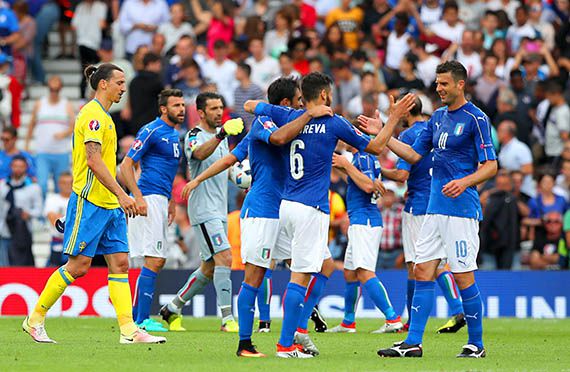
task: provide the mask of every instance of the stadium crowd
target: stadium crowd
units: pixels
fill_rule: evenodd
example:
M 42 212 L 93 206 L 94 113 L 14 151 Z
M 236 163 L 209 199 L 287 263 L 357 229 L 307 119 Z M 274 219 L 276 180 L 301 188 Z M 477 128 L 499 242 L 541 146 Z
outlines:
M 70 160 L 73 123 L 78 109 L 62 93 L 63 81 L 57 76 L 47 76 L 43 68 L 48 34 L 56 25 L 61 36 L 61 54 L 56 58 L 78 58 L 83 66 L 109 61 L 123 68 L 129 84 L 128 95 L 110 111 L 117 128 L 121 158 L 129 150 L 139 129 L 158 115 L 157 94 L 167 86 L 183 90 L 187 108 L 186 123 L 178 128 L 181 137 L 199 121 L 194 100 L 200 92 L 218 91 L 225 99 L 224 118 L 242 117 L 247 131 L 254 117 L 243 110 L 245 100 L 265 99 L 268 85 L 279 76 L 300 78 L 313 70 L 329 74 L 335 79 L 333 110 L 352 121 L 359 115 L 387 117 L 390 95 L 397 98 L 412 90 L 421 98 L 424 116 L 428 117 L 441 103 L 434 90 L 435 67 L 444 60 L 458 60 L 468 69 L 467 95 L 492 120 L 494 145 L 498 153 L 500 170 L 495 179 L 479 187 L 485 216 L 480 231 L 482 248 L 479 259 L 482 269 L 567 269 L 570 238 L 570 82 L 570 2 L 566 0 L 461 0 L 457 1 L 421 0 L 257 0 L 222 1 L 218 0 L 113 0 L 109 1 L 19 0 L 1 3 L 0 12 L 0 115 L 3 122 L 0 172 L 0 266 L 46 264 L 33 259 L 34 224 L 53 225 L 64 213 L 71 190 Z M 404 268 L 401 233 L 401 214 L 406 191 L 405 184 L 385 181 L 387 191 L 378 203 L 385 224 L 377 268 Z M 176 241 L 170 248 L 171 266 L 197 267 L 200 261 L 181 192 L 187 180 L 186 159 L 181 161 L 173 192 L 177 207 Z M 341 268 L 347 241 L 348 218 L 345 207 L 346 185 L 333 169 L 330 190 L 331 219 L 330 250 Z M 231 193 L 228 220 L 234 269 L 240 269 L 239 209 L 245 193 L 229 182 Z M 30 85 L 47 84 L 48 94 L 33 103 L 33 111 L 26 133 L 19 132 L 21 104 Z M 48 265 L 61 265 L 62 235 L 53 231 Z M 394 169 L 397 159 L 388 149 L 378 158 L 383 169 Z M 84 78 L 77 87 L 83 100 L 92 97 Z M 17 147 L 18 135 L 26 140 L 24 148 Z M 74 33 L 72 46 L 65 33 Z M 337 151 L 348 153 L 341 143 Z M 235 146 L 246 132 L 230 145 Z

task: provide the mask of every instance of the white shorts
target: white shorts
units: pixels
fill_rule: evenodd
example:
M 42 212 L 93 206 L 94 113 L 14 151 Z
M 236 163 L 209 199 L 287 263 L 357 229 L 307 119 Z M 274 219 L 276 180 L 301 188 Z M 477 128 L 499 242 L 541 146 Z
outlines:
M 248 263 L 265 268 L 270 268 L 272 256 L 279 232 L 279 220 L 267 218 L 244 218 L 240 220 L 241 240 L 241 255 L 243 264 Z
M 139 216 L 128 219 L 128 234 L 129 254 L 131 258 L 138 257 L 157 257 L 166 258 L 166 242 L 168 223 L 168 199 L 162 195 L 148 195 L 143 197 L 147 204 L 147 216 Z
M 410 213 L 406 212 L 402 212 L 402 237 L 404 254 L 406 263 L 415 262 L 416 258 L 416 245 L 419 235 L 422 226 L 426 215 L 414 215 Z
M 432 215 L 426 215 L 416 245 L 416 264 L 438 259 L 448 263 L 452 272 L 455 273 L 468 272 L 477 270 L 477 259 L 480 243 L 478 234 L 479 228 L 479 222 L 474 219 L 434 214 Z
M 365 225 L 350 225 L 348 229 L 348 243 L 345 255 L 344 264 L 344 268 L 348 270 L 355 270 L 359 268 L 375 272 L 378 256 L 383 227 L 373 227 Z
M 331 256 L 328 247 L 328 234 L 330 219 L 328 215 L 317 209 L 297 202 L 282 200 L 280 207 L 280 224 L 284 231 L 285 235 L 291 242 L 291 271 L 302 273 L 315 273 L 320 272 L 322 266 L 323 260 Z

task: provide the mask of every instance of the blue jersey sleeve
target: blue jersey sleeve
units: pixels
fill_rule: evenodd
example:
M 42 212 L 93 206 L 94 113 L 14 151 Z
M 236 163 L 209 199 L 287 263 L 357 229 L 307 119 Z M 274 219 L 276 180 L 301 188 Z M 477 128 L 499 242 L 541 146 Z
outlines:
M 270 139 L 271 134 L 278 129 L 276 125 L 269 116 L 257 116 L 252 124 L 252 126 L 249 134 L 253 140 L 259 140 L 267 144 L 271 144 Z
M 335 135 L 343 141 L 354 147 L 360 151 L 364 151 L 364 150 L 368 145 L 370 141 L 370 137 L 364 134 L 357 129 L 344 118 L 340 116 L 336 115 L 331 119 L 332 128 Z
M 248 150 L 252 132 L 250 131 L 238 144 L 231 153 L 231 154 L 235 156 L 239 162 L 242 162 L 248 155 Z
M 127 156 L 131 158 L 135 163 L 139 161 L 152 145 L 152 135 L 156 129 L 152 129 L 147 126 L 143 126 L 139 131 L 136 138 L 131 147 L 127 155 Z
M 491 138 L 491 128 L 488 117 L 486 115 L 474 117 L 474 121 L 473 126 L 474 133 L 473 137 L 478 156 L 478 161 L 481 163 L 490 160 L 496 160 L 496 155 L 493 144 Z
M 274 105 L 262 102 L 257 104 L 255 109 L 254 114 L 260 116 L 269 116 L 272 120 L 277 126 L 281 126 L 287 124 L 290 120 L 290 116 L 294 113 L 301 110 L 295 110 L 289 107 Z
M 415 143 L 415 138 L 414 131 L 410 128 L 399 135 L 398 139 L 402 142 L 411 146 Z M 399 158 L 396 165 L 396 169 L 400 170 L 404 170 L 410 172 L 412 167 L 412 164 L 408 163 L 408 162 L 401 158 Z
M 429 120 L 426 127 L 420 132 L 414 141 L 412 148 L 415 151 L 423 157 L 431 151 L 433 147 L 433 137 L 434 115 Z

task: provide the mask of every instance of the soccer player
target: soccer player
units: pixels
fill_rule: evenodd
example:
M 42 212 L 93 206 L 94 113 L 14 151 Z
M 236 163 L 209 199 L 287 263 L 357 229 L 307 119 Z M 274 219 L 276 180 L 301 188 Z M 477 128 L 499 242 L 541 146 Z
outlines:
M 173 184 L 180 158 L 180 142 L 175 126 L 184 122 L 185 112 L 185 103 L 182 91 L 175 89 L 165 89 L 158 95 L 158 102 L 160 116 L 140 129 L 132 146 L 120 167 L 124 181 L 134 197 L 141 216 L 129 219 L 128 230 L 130 253 L 131 258 L 145 260 L 138 278 L 134 299 L 133 316 L 136 323 L 146 331 L 163 332 L 168 330 L 160 323 L 150 318 L 150 309 L 154 295 L 156 278 L 166 261 L 167 228 L 175 216 L 175 205 L 171 196 Z M 138 183 L 135 177 L 134 166 L 140 162 L 141 173 Z
M 95 97 L 82 108 L 76 120 L 73 138 L 73 191 L 68 204 L 66 216 L 67 225 L 64 234 L 64 253 L 70 256 L 68 262 L 53 273 L 48 280 L 32 313 L 23 321 L 23 328 L 36 342 L 55 343 L 47 334 L 44 327 L 46 313 L 61 296 L 68 285 L 88 272 L 94 254 L 103 254 L 109 267 L 108 284 L 111 301 L 115 309 L 120 329 L 120 344 L 143 343 L 166 343 L 165 337 L 155 337 L 138 328 L 132 318 L 131 294 L 128 279 L 128 253 L 126 216 L 133 217 L 141 213 L 138 209 L 135 200 L 127 195 L 116 181 L 116 154 L 117 140 L 115 126 L 108 112 L 113 103 L 118 103 L 126 89 L 124 72 L 113 64 L 103 63 L 99 67 L 89 66 L 85 69 L 85 75 L 90 85 L 95 91 Z
M 232 297 L 231 268 L 231 255 L 230 246 L 227 236 L 227 189 L 228 175 L 226 171 L 202 183 L 190 196 L 188 206 L 188 213 L 192 227 L 200 240 L 200 254 L 202 261 L 200 268 L 193 272 L 173 300 L 161 308 L 160 314 L 169 325 L 171 331 L 183 331 L 180 315 L 183 307 L 195 295 L 202 292 L 203 289 L 212 279 L 216 290 L 217 302 L 222 314 L 221 330 L 225 332 L 238 332 L 238 323 L 233 319 L 231 304 Z M 243 121 L 239 119 L 231 119 L 222 124 L 222 117 L 224 106 L 222 96 L 216 93 L 207 92 L 197 95 L 196 104 L 200 120 L 199 124 L 187 133 L 184 146 L 192 179 L 196 177 L 212 164 L 229 153 L 227 137 L 241 133 L 243 129 Z
M 343 177 L 348 184 L 347 193 L 347 210 L 350 222 L 348 230 L 348 244 L 345 255 L 344 266 L 344 276 L 346 281 L 345 296 L 345 310 L 343 323 L 327 331 L 334 333 L 356 333 L 355 313 L 361 285 L 365 288 L 376 306 L 386 316 L 386 322 L 381 328 L 373 333 L 392 333 L 401 331 L 403 327 L 400 317 L 395 311 L 392 306 L 387 293 L 382 283 L 375 274 L 379 246 L 382 235 L 382 217 L 376 201 L 374 180 L 379 178 L 381 171 L 379 161 L 372 155 L 349 147 L 353 155 L 352 163 L 345 156 L 334 153 L 332 166 L 341 169 Z
M 245 264 L 245 277 L 238 296 L 239 343 L 236 355 L 244 357 L 264 357 L 265 355 L 257 351 L 251 340 L 253 326 L 255 301 L 262 283 L 266 278 L 266 271 L 270 270 L 272 258 L 286 259 L 290 258 L 290 243 L 279 234 L 279 208 L 285 173 L 283 150 L 277 146 L 286 144 L 298 134 L 312 117 L 327 115 L 332 116 L 332 109 L 324 104 L 307 111 L 292 122 L 279 128 L 266 116 L 256 116 L 249 133 L 230 154 L 215 163 L 197 177 L 188 183 L 183 192 L 184 196 L 196 188 L 200 183 L 226 169 L 238 161 L 242 161 L 249 155 L 252 173 L 253 183 L 242 207 L 241 214 L 242 259 Z M 296 81 L 288 78 L 280 78 L 271 84 L 268 89 L 269 103 L 296 108 L 301 107 L 300 93 Z
M 497 171 L 496 155 L 491 140 L 489 119 L 482 111 L 465 98 L 464 91 L 467 74 L 465 67 L 457 61 L 449 61 L 439 65 L 436 70 L 436 90 L 445 106 L 435 111 L 426 126 L 411 146 L 395 139 L 390 139 L 389 146 L 392 151 L 411 164 L 417 163 L 433 149 L 433 173 L 428 209 L 416 245 L 415 271 L 416 285 L 411 307 L 412 315 L 408 336 L 404 341 L 396 343 L 391 348 L 378 350 L 378 355 L 384 357 L 422 357 L 422 339 L 425 327 L 433 306 L 435 275 L 442 259 L 448 262 L 460 290 L 468 331 L 469 339 L 458 357 L 480 358 L 485 356 L 482 334 L 483 304 L 474 276 L 477 265 L 476 260 L 479 248 L 478 227 L 483 215 L 476 186 L 494 176 Z
M 341 116 L 314 118 L 305 126 L 300 134 L 288 145 L 285 186 L 280 209 L 280 224 L 291 241 L 291 279 L 283 302 L 284 316 L 280 340 L 277 345 L 277 356 L 285 358 L 309 358 L 314 355 L 300 351 L 293 343 L 294 337 L 301 320 L 308 285 L 313 273 L 320 273 L 328 249 L 327 244 L 329 221 L 328 189 L 332 164 L 331 160 L 336 144 L 339 139 L 361 150 L 374 154 L 379 154 L 389 139 L 398 118 L 411 108 L 414 96 L 410 94 L 395 105 L 385 129 L 373 140 L 358 131 Z M 332 99 L 332 79 L 322 73 L 311 73 L 303 78 L 301 90 L 307 109 L 324 104 L 330 106 Z M 296 110 L 258 102 L 254 111 L 256 115 L 268 115 L 278 126 L 289 122 L 303 114 L 305 110 Z
M 426 215 L 431 187 L 431 170 L 433 166 L 433 158 L 431 154 L 424 157 L 416 164 L 411 164 L 402 159 L 398 160 L 396 169 L 382 169 L 382 176 L 400 182 L 407 182 L 407 199 L 402 217 L 402 234 L 405 260 L 407 264 L 408 273 L 406 302 L 408 314 L 408 320 L 404 329 L 409 329 L 412 302 L 415 286 L 414 266 L 415 258 L 415 247 L 421 226 Z M 436 280 L 442 291 L 450 308 L 452 316 L 445 324 L 438 328 L 437 333 L 455 333 L 466 324 L 463 313 L 463 309 L 459 295 L 459 291 L 452 274 L 446 267 L 444 262 L 441 262 L 436 274 Z M 407 116 L 402 118 L 402 124 L 410 127 L 400 134 L 399 141 L 411 146 L 422 131 L 426 128 L 427 124 L 422 115 L 422 104 L 420 99 L 416 98 L 415 105 Z

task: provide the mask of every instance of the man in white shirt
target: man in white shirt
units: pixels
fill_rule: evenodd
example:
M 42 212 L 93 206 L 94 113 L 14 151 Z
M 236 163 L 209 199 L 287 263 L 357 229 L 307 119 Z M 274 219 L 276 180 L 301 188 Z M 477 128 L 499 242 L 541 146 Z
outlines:
M 501 168 L 511 171 L 521 171 L 524 176 L 523 184 L 520 190 L 529 195 L 534 195 L 535 186 L 532 179 L 533 167 L 533 162 L 531 150 L 528 146 L 516 138 L 516 125 L 513 121 L 505 120 L 500 123 L 497 130 L 497 134 L 501 147 L 498 156 L 499 164 Z
M 235 76 L 237 67 L 236 63 L 228 59 L 228 47 L 226 43 L 220 39 L 214 42 L 214 57 L 202 64 L 202 72 L 205 78 L 211 82 L 216 84 L 218 93 L 224 97 L 225 101 L 225 107 L 233 107 L 234 103 L 234 94 L 235 90 L 239 84 Z
M 441 62 L 439 58 L 431 54 L 426 51 L 426 45 L 424 41 L 418 40 L 413 40 L 411 44 L 411 51 L 417 56 L 419 60 L 416 67 L 418 77 L 421 79 L 425 86 L 429 88 L 435 80 L 436 76 L 436 68 Z
M 251 55 L 245 61 L 251 68 L 251 81 L 258 86 L 261 87 L 264 92 L 266 92 L 270 84 L 279 77 L 279 73 L 280 69 L 277 60 L 265 54 L 264 48 L 263 39 L 258 37 L 253 37 L 249 42 L 249 51 Z
M 46 266 L 62 266 L 67 260 L 67 256 L 63 254 L 63 233 L 59 232 L 55 227 L 57 220 L 63 217 L 66 213 L 67 206 L 72 189 L 72 175 L 68 172 L 64 172 L 59 177 L 58 181 L 59 193 L 48 194 L 45 202 L 44 211 L 44 215 L 48 220 L 50 224 L 51 240 L 50 244 L 51 252 Z
M 516 52 L 519 48 L 524 37 L 525 38 L 534 39 L 538 36 L 536 31 L 528 21 L 529 16 L 527 7 L 521 4 L 516 10 L 515 16 L 516 22 L 507 29 L 506 39 L 510 42 L 511 50 Z
M 398 70 L 401 62 L 406 53 L 409 51 L 408 39 L 410 38 L 410 34 L 406 32 L 409 22 L 409 16 L 405 13 L 397 13 L 395 19 L 394 30 L 389 35 L 387 40 L 386 59 L 386 66 L 393 70 Z
M 475 51 L 474 31 L 469 30 L 465 30 L 462 35 L 461 44 L 457 52 L 456 60 L 463 64 L 467 71 L 469 79 L 474 79 L 478 78 L 481 74 L 483 70 L 481 62 L 481 58 L 479 54 Z
M 563 88 L 556 80 L 552 80 L 547 83 L 546 92 L 546 97 L 551 107 L 549 110 L 550 112 L 546 121 L 545 136 L 545 152 L 548 162 L 553 165 L 557 165 L 561 154 L 564 147 L 564 143 L 569 140 L 570 126 L 570 108 L 565 100 Z
M 126 0 L 122 5 L 119 15 L 119 26 L 121 31 L 125 36 L 125 49 L 129 60 L 140 45 L 150 45 L 152 40 L 152 36 L 157 30 L 159 25 L 169 21 L 170 17 L 168 5 L 165 0 Z
M 458 4 L 454 1 L 449 1 L 444 4 L 443 11 L 442 20 L 433 24 L 429 27 L 432 32 L 439 37 L 450 41 L 453 43 L 460 43 L 465 26 L 459 19 Z

